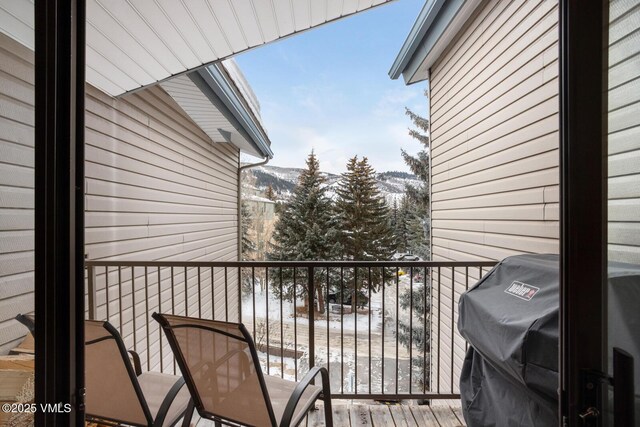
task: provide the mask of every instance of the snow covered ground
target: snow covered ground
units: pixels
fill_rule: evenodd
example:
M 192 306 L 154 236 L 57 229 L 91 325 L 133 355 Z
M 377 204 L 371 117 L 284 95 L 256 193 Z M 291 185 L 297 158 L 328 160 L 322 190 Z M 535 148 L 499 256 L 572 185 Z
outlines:
M 360 350 L 356 359 L 353 350 L 346 348 L 343 353 L 339 348 L 331 349 L 329 355 L 329 362 L 328 368 L 333 393 L 354 393 L 356 384 L 356 360 L 358 366 L 357 375 L 358 393 L 382 393 L 382 358 L 379 352 L 369 359 L 366 349 Z M 416 391 L 420 389 L 420 377 L 422 373 L 418 367 L 409 363 L 409 359 L 405 357 L 399 359 L 396 368 L 395 350 L 393 346 L 387 349 L 389 356 L 384 357 L 384 392 L 389 393 L 394 393 L 396 385 L 396 371 L 398 375 L 398 389 L 401 394 L 409 391 L 409 371 L 411 371 L 413 383 L 412 390 Z M 296 360 L 292 357 L 281 357 L 273 354 L 267 357 L 267 353 L 258 351 L 258 356 L 262 366 L 263 372 L 291 380 L 296 380 L 296 367 L 298 372 L 297 379 L 301 378 L 308 370 L 308 351 Z M 327 355 L 326 346 L 318 346 L 316 356 L 316 366 L 322 366 L 327 367 Z M 422 356 L 414 354 L 414 360 Z M 369 371 L 371 375 L 369 382 Z
M 371 310 L 359 310 L 357 314 L 347 312 L 341 317 L 340 313 L 330 312 L 328 322 L 324 315 L 315 321 L 315 365 L 328 367 L 334 392 L 354 392 L 357 383 L 358 393 L 381 393 L 384 371 L 384 392 L 393 393 L 396 389 L 396 376 L 398 380 L 397 389 L 401 392 L 409 392 L 409 377 L 411 372 L 414 391 L 418 389 L 422 372 L 415 365 L 416 358 L 423 358 L 422 354 L 414 350 L 412 356 L 415 363 L 411 363 L 409 350 L 396 342 L 396 286 L 395 281 L 384 289 L 384 316 L 382 310 L 382 292 L 372 293 Z M 307 372 L 309 364 L 309 319 L 294 314 L 294 304 L 289 301 L 281 301 L 271 292 L 266 292 L 257 282 L 255 288 L 255 325 L 254 320 L 254 297 L 249 293 L 243 295 L 242 304 L 243 322 L 251 332 L 255 331 L 254 338 L 259 349 L 259 358 L 266 373 L 294 380 L 297 367 L 298 379 Z M 400 278 L 398 287 L 401 293 L 409 288 L 409 279 L 405 276 Z M 400 308 L 400 319 L 408 322 L 409 312 Z M 297 305 L 302 306 L 304 301 L 298 300 Z M 418 319 L 414 313 L 414 323 Z
M 355 332 L 357 319 L 357 328 L 359 332 L 368 330 L 370 319 L 372 331 L 382 331 L 382 311 L 381 294 L 372 293 L 371 316 L 369 316 L 367 308 L 363 310 L 358 310 L 358 314 L 346 312 L 352 308 L 349 306 L 345 306 L 343 315 L 341 317 L 339 304 L 330 304 L 336 308 L 329 312 L 329 328 L 335 330 L 341 330 L 341 326 L 344 331 Z M 255 291 L 255 314 L 257 321 L 266 318 L 267 308 L 269 313 L 269 321 L 281 321 L 286 324 L 309 325 L 308 317 L 294 316 L 293 301 L 280 301 L 273 293 L 261 289 L 260 284 L 256 282 Z M 242 305 L 243 322 L 251 324 L 254 314 L 254 300 L 252 294 L 243 294 Z M 327 318 L 316 319 L 317 328 L 327 328 Z M 296 306 L 301 307 L 305 302 L 301 299 L 296 300 Z M 281 303 L 282 305 L 282 320 L 281 316 Z M 268 305 L 267 302 L 267 292 L 268 294 Z

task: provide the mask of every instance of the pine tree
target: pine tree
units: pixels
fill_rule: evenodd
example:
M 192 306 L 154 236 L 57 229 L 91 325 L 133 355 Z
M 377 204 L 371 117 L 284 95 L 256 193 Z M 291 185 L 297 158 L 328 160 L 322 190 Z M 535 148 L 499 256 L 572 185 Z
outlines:
M 336 215 L 340 224 L 340 240 L 343 250 L 343 258 L 350 260 L 389 260 L 395 251 L 395 241 L 392 226 L 391 212 L 376 185 L 375 172 L 365 156 L 360 161 L 356 155 L 347 162 L 347 171 L 342 174 L 338 184 L 336 206 Z M 356 278 L 351 276 L 354 272 L 350 272 L 345 280 L 349 285 L 349 291 L 357 294 L 359 299 L 369 288 L 376 292 L 384 281 L 383 272 L 376 268 L 368 284 L 368 274 L 358 273 L 357 283 L 353 283 Z
M 394 197 L 393 202 L 391 209 L 390 226 L 393 231 L 394 235 L 394 241 L 396 248 L 396 250 L 401 251 L 401 245 L 398 233 L 399 223 L 399 216 L 398 201 Z
M 395 221 L 394 232 L 396 239 L 398 252 L 409 253 L 423 257 L 429 251 L 428 242 L 424 238 L 424 221 L 422 216 L 413 200 L 405 195 L 401 199 L 397 212 Z
M 273 244 L 269 255 L 269 259 L 284 261 L 313 260 L 330 260 L 339 258 L 341 251 L 337 237 L 337 223 L 332 211 L 332 202 L 326 195 L 324 184 L 325 180 L 320 172 L 318 160 L 312 150 L 306 161 L 307 168 L 301 173 L 290 201 L 284 205 L 276 224 L 273 237 Z M 303 284 L 306 283 L 306 269 L 302 269 L 295 272 L 291 269 L 283 269 L 284 271 L 272 271 L 271 277 L 277 278 L 273 287 L 275 294 L 293 302 L 294 296 L 304 298 L 307 306 L 309 302 L 309 297 Z M 317 290 L 318 308 L 320 312 L 324 312 L 324 296 L 326 292 L 326 279 L 319 270 L 318 276 L 315 280 L 315 289 Z M 284 280 L 280 284 L 280 274 Z
M 430 251 L 428 239 L 426 237 L 428 230 L 426 221 L 422 213 L 418 211 L 415 205 L 409 204 L 406 211 L 407 247 L 409 253 L 420 256 L 423 259 L 427 258 Z
M 242 200 L 241 205 L 241 253 L 243 259 L 248 259 L 249 255 L 256 250 L 256 246 L 254 241 L 251 238 L 249 230 L 252 228 L 253 216 L 246 202 Z
M 408 237 L 407 216 L 408 215 L 407 208 L 407 197 L 403 196 L 400 200 L 399 206 L 397 208 L 396 218 L 394 226 L 394 234 L 396 239 L 398 252 L 405 253 L 409 251 Z
M 277 199 L 272 185 L 270 183 L 265 191 L 265 197 L 268 199 L 272 201 L 276 201 Z
M 347 163 L 347 171 L 343 173 L 338 184 L 336 206 L 337 216 L 340 222 L 341 236 L 341 241 L 344 251 L 345 258 L 352 260 L 388 260 L 394 252 L 395 248 L 391 226 L 391 213 L 389 208 L 376 185 L 375 172 L 365 156 L 359 161 L 356 155 Z
M 429 183 L 430 173 L 429 169 L 430 155 L 429 121 L 406 108 L 406 112 L 416 128 L 409 130 L 409 135 L 420 143 L 424 147 L 414 156 L 402 150 L 403 159 L 413 173 L 422 182 L 417 186 L 407 185 L 402 208 L 404 240 L 406 250 L 426 259 L 430 259 L 430 252 Z M 413 306 L 413 312 L 418 318 L 411 324 L 403 320 L 399 321 L 397 333 L 398 341 L 407 348 L 413 345 L 414 349 L 418 356 L 414 358 L 413 365 L 418 367 L 423 373 L 419 376 L 426 380 L 422 385 L 426 390 L 429 384 L 430 368 L 429 356 L 430 352 L 430 282 L 428 274 L 426 267 L 418 277 L 422 283 L 401 293 L 399 300 L 401 307 L 406 310 Z
M 408 153 L 404 150 L 401 150 L 402 157 L 412 172 L 422 182 L 417 186 L 407 184 L 405 192 L 409 202 L 413 204 L 414 209 L 417 220 L 421 222 L 421 227 L 412 226 L 416 233 L 413 237 L 415 240 L 410 250 L 424 259 L 430 259 L 429 244 L 430 234 L 429 201 L 429 175 L 430 153 L 429 121 L 406 108 L 406 113 L 410 118 L 416 128 L 409 130 L 409 135 L 420 143 L 423 147 L 415 156 Z
M 417 382 L 427 390 L 430 383 L 430 342 L 431 344 L 430 293 L 429 278 L 424 279 L 423 275 L 427 269 L 419 269 L 419 272 L 414 271 L 413 291 L 408 290 L 400 295 L 399 303 L 401 308 L 407 312 L 410 312 L 410 306 L 414 317 L 412 324 L 403 320 L 399 321 L 397 334 L 398 342 L 408 349 L 413 348 L 413 357 L 411 365 L 419 370 L 420 374 L 416 375 Z

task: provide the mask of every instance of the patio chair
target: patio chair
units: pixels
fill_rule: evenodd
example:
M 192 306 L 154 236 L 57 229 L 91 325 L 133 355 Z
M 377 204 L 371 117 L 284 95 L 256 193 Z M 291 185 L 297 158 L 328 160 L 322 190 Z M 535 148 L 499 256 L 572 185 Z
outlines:
M 139 357 L 135 352 L 128 352 L 119 333 L 109 322 L 85 320 L 85 358 L 86 416 L 88 420 L 100 421 L 101 425 L 105 421 L 136 426 L 174 426 L 184 415 L 183 426 L 188 426 L 191 420 L 192 411 L 187 412 L 190 398 L 182 377 L 154 372 L 141 372 Z M 134 358 L 130 360 L 129 354 Z
M 312 368 L 299 383 L 275 377 L 263 375 L 254 343 L 244 325 L 240 323 L 233 323 L 154 313 L 153 317 L 162 326 L 177 362 L 184 376 L 192 397 L 191 405 L 194 405 L 201 417 L 227 425 L 287 427 L 298 425 L 319 398 L 324 401 L 324 414 L 327 427 L 333 427 L 328 371 L 324 368 Z M 313 385 L 312 381 L 319 373 L 322 377 L 322 387 Z

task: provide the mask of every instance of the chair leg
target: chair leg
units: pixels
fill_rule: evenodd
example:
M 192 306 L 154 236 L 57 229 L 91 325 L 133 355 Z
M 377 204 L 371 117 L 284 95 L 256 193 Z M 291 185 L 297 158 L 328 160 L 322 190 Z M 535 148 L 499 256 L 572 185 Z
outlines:
M 328 371 L 323 367 L 320 372 L 321 372 L 322 386 L 322 398 L 324 402 L 324 407 L 325 423 L 326 427 L 333 427 L 332 402 L 330 390 L 330 381 Z
M 183 423 L 182 422 L 182 427 L 190 427 L 190 424 L 193 417 L 194 409 L 195 408 L 193 400 L 191 399 L 184 414 Z
M 326 427 L 333 427 L 332 406 L 331 402 L 331 398 L 327 398 L 325 399 L 324 400 L 324 409 L 325 423 Z

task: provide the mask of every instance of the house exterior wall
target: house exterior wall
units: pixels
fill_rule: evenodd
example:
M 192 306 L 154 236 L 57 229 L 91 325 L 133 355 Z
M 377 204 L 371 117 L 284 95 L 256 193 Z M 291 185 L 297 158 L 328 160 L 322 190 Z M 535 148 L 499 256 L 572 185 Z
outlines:
M 608 77 L 609 95 L 608 147 L 609 153 L 608 171 L 609 175 L 608 183 L 609 205 L 608 213 L 609 223 L 608 231 L 609 249 L 609 259 L 617 261 L 640 264 L 640 5 L 635 1 L 615 0 L 610 3 L 609 58 L 609 73 Z
M 213 143 L 207 135 L 192 122 L 167 93 L 157 86 L 116 99 L 87 84 L 86 109 L 85 251 L 88 259 L 147 260 L 236 260 L 238 251 L 237 230 L 237 205 L 239 150 L 225 143 Z M 17 345 L 24 334 L 24 328 L 11 319 L 19 312 L 30 312 L 33 308 L 33 151 L 34 125 L 33 52 L 5 35 L 0 36 L 0 317 L 0 354 Z M 237 294 L 232 292 L 228 307 L 224 306 L 224 272 L 214 270 L 215 317 L 223 319 L 227 312 L 232 320 L 238 314 Z M 132 344 L 132 326 L 131 271 L 124 268 L 120 273 L 123 285 L 122 333 L 128 344 Z M 143 269 L 133 272 L 137 278 L 135 295 L 138 336 L 144 336 L 145 294 L 143 287 Z M 111 306 L 109 311 L 113 324 L 120 327 L 119 308 L 118 272 L 112 269 L 109 276 Z M 106 275 L 98 269 L 96 277 L 98 318 L 106 318 L 105 293 Z M 170 269 L 160 270 L 164 310 L 167 310 L 171 290 Z M 202 292 L 202 316 L 210 315 L 212 307 L 211 287 Z M 197 271 L 188 270 L 188 293 L 195 296 Z M 198 300 L 190 297 L 188 311 L 189 315 L 198 315 Z M 158 308 L 157 293 L 150 291 L 148 306 L 150 310 Z M 175 272 L 174 283 L 184 288 L 184 270 Z M 150 289 L 157 289 L 157 270 L 148 276 Z M 237 281 L 237 271 L 230 269 L 228 276 L 230 283 Z M 201 280 L 210 283 L 210 271 L 202 270 Z M 178 302 L 176 312 L 185 314 L 184 300 Z M 154 365 L 159 357 L 154 353 L 150 358 Z
M 33 52 L 7 36 L 0 34 L 0 354 L 4 354 L 19 344 L 26 332 L 26 328 L 13 319 L 19 312 L 27 313 L 33 311 L 34 274 L 34 189 L 34 91 Z
M 534 0 L 525 2 L 487 1 L 481 5 L 430 70 L 432 233 L 433 260 L 497 260 L 520 253 L 557 253 L 559 249 L 559 189 L 558 6 L 555 0 Z M 450 269 L 441 269 L 440 284 L 434 274 L 432 300 L 432 390 L 458 390 L 457 372 L 461 369 L 466 343 L 457 334 L 451 337 L 457 321 L 457 300 L 467 286 L 462 269 L 453 278 Z M 470 286 L 479 276 L 479 269 L 470 269 Z
M 432 248 L 434 260 L 497 260 L 520 253 L 558 253 L 559 201 L 558 9 L 556 0 L 521 2 L 487 1 L 482 5 L 430 70 L 430 91 L 432 170 Z M 640 48 L 639 40 L 640 7 L 633 2 L 615 0 L 610 3 L 609 103 L 608 260 L 640 264 Z M 455 337 L 452 351 L 451 334 L 457 322 L 457 300 L 466 287 L 461 274 L 453 280 L 450 269 L 442 269 L 440 283 L 434 276 L 433 309 L 433 337 L 440 333 L 440 342 L 433 340 L 433 389 L 451 384 L 451 353 L 456 373 L 461 368 L 465 344 L 461 338 Z M 471 283 L 480 276 L 477 269 L 471 269 Z M 454 299 L 453 312 L 451 306 L 452 282 Z M 452 378 L 456 392 L 458 379 Z
M 213 143 L 205 133 L 191 121 L 167 93 L 157 86 L 116 100 L 92 87 L 87 87 L 86 110 L 86 187 L 85 250 L 88 259 L 212 261 L 237 260 L 237 204 L 239 152 L 234 146 L 224 143 Z M 150 269 L 146 278 L 149 291 L 144 292 L 145 272 L 143 268 L 118 270 L 112 267 L 109 272 L 110 317 L 129 345 L 147 334 L 146 324 L 152 311 L 172 311 L 171 288 L 173 283 L 176 300 L 175 314 L 210 317 L 213 301 L 216 319 L 237 319 L 238 307 L 237 292 L 230 292 L 229 307 L 225 307 L 225 275 L 222 269 L 213 270 L 214 296 L 211 295 L 211 269 L 174 269 L 173 281 L 170 268 L 160 269 L 162 304 L 158 309 L 158 269 Z M 96 289 L 97 319 L 107 318 L 105 299 L 106 275 L 99 268 L 96 272 Z M 159 362 L 159 332 L 155 322 L 150 321 L 151 353 L 149 358 L 152 368 Z M 229 269 L 227 276 L 230 284 L 237 282 L 237 269 Z M 122 281 L 124 310 L 120 310 L 118 280 Z M 186 273 L 187 277 L 187 307 L 183 291 Z M 131 293 L 131 275 L 135 276 L 135 295 Z M 170 362 L 170 352 L 166 347 L 163 356 Z M 198 275 L 205 285 L 198 291 Z M 135 324 L 133 320 L 133 297 L 135 297 Z M 143 344 L 141 358 L 147 357 Z

